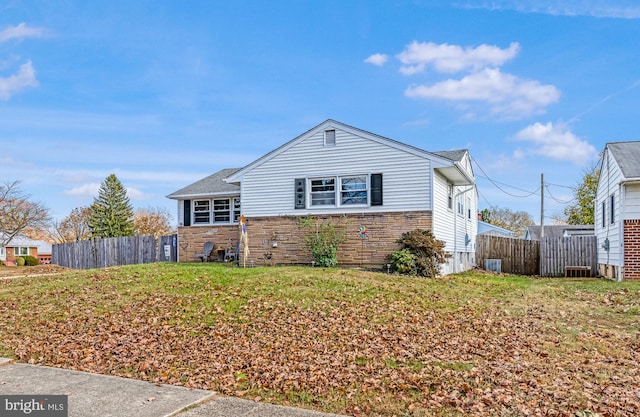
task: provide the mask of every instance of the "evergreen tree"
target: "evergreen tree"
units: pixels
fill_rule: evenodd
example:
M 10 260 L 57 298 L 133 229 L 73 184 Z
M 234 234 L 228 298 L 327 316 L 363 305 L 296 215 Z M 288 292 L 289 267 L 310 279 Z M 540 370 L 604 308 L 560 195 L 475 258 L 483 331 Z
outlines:
M 113 237 L 132 236 L 134 233 L 134 212 L 126 193 L 126 190 L 115 174 L 111 174 L 102 183 L 100 187 L 98 196 L 90 207 L 91 211 L 89 221 L 89 225 L 93 237 L 100 237 L 104 238 Z

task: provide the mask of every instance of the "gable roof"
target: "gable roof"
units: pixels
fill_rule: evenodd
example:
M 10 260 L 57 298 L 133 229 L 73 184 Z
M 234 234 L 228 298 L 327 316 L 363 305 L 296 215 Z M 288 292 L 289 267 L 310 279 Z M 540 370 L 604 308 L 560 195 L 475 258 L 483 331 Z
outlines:
M 23 235 L 16 235 L 4 246 L 9 247 L 34 247 L 38 248 L 38 254 L 52 254 L 52 245 L 46 241 L 40 240 L 35 240 Z M 0 231 L 0 235 L 6 236 L 7 235 L 1 232 Z
M 606 146 L 610 151 L 612 155 L 618 164 L 623 174 L 626 179 L 632 179 L 640 178 L 640 141 L 634 141 L 630 142 L 618 142 L 608 143 Z
M 223 169 L 211 175 L 197 181 L 187 186 L 168 195 L 167 198 L 174 199 L 186 198 L 195 196 L 214 195 L 231 195 L 240 193 L 240 186 L 224 181 L 228 176 L 238 171 L 238 168 L 226 168 L 228 169 Z
M 478 235 L 488 235 L 508 237 L 514 237 L 515 232 L 505 228 L 485 222 L 481 220 L 477 220 L 478 228 Z
M 332 119 L 327 120 L 277 148 L 235 172 L 225 180 L 229 182 L 239 182 L 243 175 L 247 172 L 261 165 L 271 159 L 284 152 L 298 143 L 315 134 L 321 131 L 334 128 L 338 128 L 345 131 L 388 146 L 405 151 L 414 155 L 421 156 L 434 162 L 434 168 L 446 168 L 453 167 L 455 172 L 451 171 L 447 171 L 445 175 L 454 175 L 455 181 L 464 184 L 470 183 L 473 184 L 474 180 L 457 164 L 466 152 L 466 150 L 454 151 L 445 151 L 437 153 L 431 152 L 388 138 L 339 122 Z

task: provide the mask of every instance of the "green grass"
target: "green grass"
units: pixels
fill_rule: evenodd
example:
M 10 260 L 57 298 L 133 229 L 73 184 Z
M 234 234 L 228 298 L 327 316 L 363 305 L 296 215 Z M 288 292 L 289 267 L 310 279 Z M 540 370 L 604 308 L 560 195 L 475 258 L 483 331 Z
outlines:
M 548 279 L 469 272 L 435 279 L 420 279 L 354 270 L 299 267 L 264 267 L 245 269 L 210 263 L 177 264 L 161 263 L 85 271 L 72 271 L 54 276 L 0 281 L 0 355 L 38 363 L 216 390 L 225 394 L 339 413 L 371 415 L 472 415 L 484 410 L 490 415 L 528 414 L 527 402 L 549 403 L 549 391 L 560 390 L 553 398 L 573 413 L 593 408 L 594 400 L 602 414 L 617 414 L 611 403 L 624 403 L 625 384 L 639 383 L 637 374 L 627 372 L 628 365 L 637 362 L 640 298 L 640 283 L 618 283 L 595 279 Z M 558 387 L 558 381 L 565 381 L 565 371 L 574 381 Z

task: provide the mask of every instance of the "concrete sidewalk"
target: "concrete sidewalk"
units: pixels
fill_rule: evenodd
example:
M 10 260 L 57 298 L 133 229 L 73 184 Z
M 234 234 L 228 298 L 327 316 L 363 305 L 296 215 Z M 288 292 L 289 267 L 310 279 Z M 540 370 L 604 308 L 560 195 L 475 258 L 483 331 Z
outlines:
M 192 389 L 176 386 L 155 384 L 138 380 L 12 362 L 8 359 L 0 358 L 0 395 L 68 395 L 68 417 L 131 417 L 228 417 L 235 416 L 258 417 L 336 417 L 336 415 L 285 407 L 221 396 L 212 391 Z

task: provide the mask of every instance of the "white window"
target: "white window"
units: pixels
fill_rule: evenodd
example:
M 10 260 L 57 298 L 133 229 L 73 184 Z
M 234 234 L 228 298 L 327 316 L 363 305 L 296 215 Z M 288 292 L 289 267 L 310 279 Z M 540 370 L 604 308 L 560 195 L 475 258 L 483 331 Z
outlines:
M 370 184 L 369 175 L 359 175 L 355 176 L 344 176 L 310 179 L 310 195 L 312 207 L 327 206 L 341 206 L 362 205 L 366 206 L 369 202 Z
M 241 210 L 240 199 L 239 197 L 235 197 L 237 198 L 233 198 L 233 220 L 234 224 L 239 222 Z
M 462 197 L 458 197 L 457 200 L 457 211 L 458 215 L 464 216 L 464 206 L 463 199 Z
M 27 247 L 15 247 L 14 250 L 14 255 L 17 256 L 25 256 L 29 255 L 29 248 Z
M 318 206 L 335 205 L 336 200 L 335 193 L 336 188 L 335 185 L 335 178 L 325 178 L 321 179 L 311 179 L 311 206 Z
M 230 222 L 230 199 L 217 199 L 213 200 L 214 212 L 214 223 L 224 222 L 226 223 Z
M 341 205 L 361 204 L 366 205 L 368 201 L 368 197 L 367 176 L 358 176 L 356 177 L 345 177 L 341 178 L 341 199 L 340 201 Z
M 211 219 L 210 204 L 210 200 L 195 200 L 193 209 L 194 213 L 194 224 L 209 224 Z
M 228 224 L 233 222 L 236 223 L 239 221 L 240 213 L 240 200 L 239 196 L 234 198 L 228 198 L 208 200 L 193 200 L 193 225 L 204 225 L 220 223 L 224 223 Z
M 448 208 L 449 210 L 453 210 L 453 186 L 450 184 L 448 184 Z

